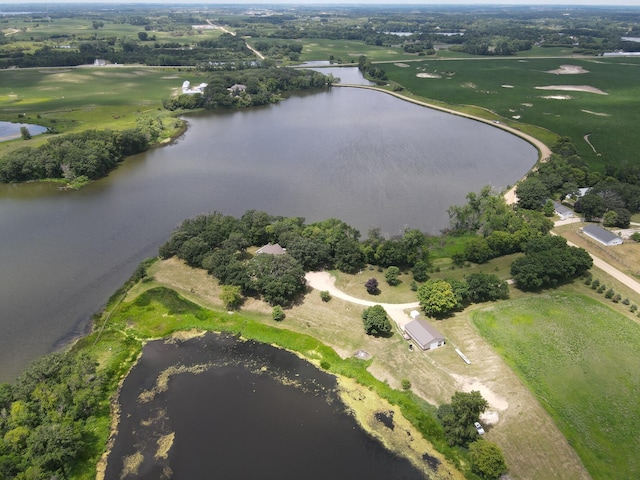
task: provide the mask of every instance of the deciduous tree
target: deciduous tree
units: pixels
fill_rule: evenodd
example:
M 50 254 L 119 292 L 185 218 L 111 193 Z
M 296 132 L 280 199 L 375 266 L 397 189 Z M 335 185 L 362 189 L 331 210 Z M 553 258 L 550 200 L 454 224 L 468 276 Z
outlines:
M 377 336 L 388 336 L 392 330 L 392 326 L 383 307 L 380 304 L 367 308 L 363 311 L 362 316 L 364 327 L 367 334 Z
M 450 283 L 443 280 L 429 280 L 418 288 L 417 295 L 421 307 L 427 315 L 436 316 L 448 313 L 455 308 L 458 304 L 456 296 Z

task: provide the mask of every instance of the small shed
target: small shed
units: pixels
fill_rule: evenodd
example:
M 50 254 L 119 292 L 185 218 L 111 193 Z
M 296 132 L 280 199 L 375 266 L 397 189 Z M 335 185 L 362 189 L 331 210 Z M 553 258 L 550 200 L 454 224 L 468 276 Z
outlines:
M 582 230 L 586 235 L 592 238 L 606 246 L 620 245 L 623 243 L 623 239 L 617 236 L 611 232 L 597 225 L 588 225 L 582 228 Z
M 274 244 L 268 243 L 269 244 L 265 245 L 256 251 L 256 254 L 262 254 L 281 255 L 285 253 L 286 253 L 286 249 L 280 246 L 278 243 Z
M 445 344 L 445 340 L 441 333 L 436 330 L 433 326 L 423 319 L 415 318 L 404 327 L 405 333 L 407 333 L 412 340 L 423 350 L 432 350 Z

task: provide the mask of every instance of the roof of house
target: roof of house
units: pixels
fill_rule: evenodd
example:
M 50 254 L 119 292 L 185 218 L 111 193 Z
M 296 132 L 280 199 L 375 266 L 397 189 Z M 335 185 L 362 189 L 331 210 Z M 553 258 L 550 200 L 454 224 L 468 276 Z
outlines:
M 615 240 L 620 242 L 621 239 L 610 231 L 606 230 L 599 226 L 594 224 L 586 226 L 582 229 L 584 233 L 605 244 L 609 244 L 611 242 Z
M 436 330 L 433 326 L 423 319 L 414 319 L 405 326 L 405 330 L 418 344 L 425 346 L 430 344 L 435 341 L 444 341 L 444 338 L 441 333 Z
M 558 202 L 553 202 L 554 209 L 557 214 L 563 217 L 568 217 L 573 215 L 575 213 L 571 209 L 565 206 Z
M 280 255 L 286 253 L 286 249 L 280 246 L 278 243 L 274 244 L 268 243 L 268 244 L 262 247 L 258 250 L 257 250 L 256 254 L 260 254 L 265 253 L 263 254 Z

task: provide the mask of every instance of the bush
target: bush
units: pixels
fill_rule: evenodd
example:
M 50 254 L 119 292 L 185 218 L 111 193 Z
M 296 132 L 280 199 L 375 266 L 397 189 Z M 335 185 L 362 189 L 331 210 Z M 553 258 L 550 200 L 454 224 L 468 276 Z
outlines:
M 622 300 L 622 304 L 627 305 L 631 304 L 630 303 L 630 300 L 628 298 L 624 298 L 626 299 Z
M 606 289 L 606 286 L 605 285 L 601 285 L 601 286 L 597 288 L 597 293 L 598 293 L 602 294 Z
M 372 295 L 376 295 L 380 293 L 379 286 L 378 282 L 376 278 L 371 278 L 365 282 L 365 287 L 368 293 Z
M 401 385 L 403 390 L 410 390 L 411 388 L 411 383 L 409 379 L 408 379 L 405 378 L 401 380 Z
M 320 293 L 320 297 L 323 302 L 329 302 L 331 299 L 332 298 L 330 292 L 328 291 L 321 291 Z
M 612 299 L 613 302 L 616 303 L 620 302 L 621 298 L 621 295 L 619 294 L 617 294 L 613 296 Z
M 272 312 L 272 316 L 273 320 L 278 321 L 282 321 L 285 317 L 286 316 L 281 306 L 277 305 L 275 307 L 274 305 Z
M 400 274 L 400 270 L 398 267 L 394 266 L 390 266 L 385 273 L 385 279 L 390 286 L 397 286 L 400 282 L 401 281 L 397 278 Z
M 631 313 L 632 312 L 636 312 L 638 308 L 639 307 L 635 304 L 632 304 L 630 308 Z
M 364 328 L 367 334 L 377 336 L 389 336 L 392 331 L 392 326 L 383 307 L 380 304 L 367 308 L 363 311 L 362 316 Z
M 610 288 L 606 291 L 605 296 L 605 298 L 610 299 L 612 299 L 615 293 L 613 289 L 611 288 Z
M 507 469 L 505 461 L 502 453 L 498 446 L 485 440 L 479 440 L 469 445 L 471 465 L 472 471 L 485 479 L 498 479 Z
M 410 289 L 415 292 L 418 289 L 418 285 L 416 281 L 414 279 L 410 284 Z
M 630 237 L 633 241 L 640 242 L 640 232 L 634 232 Z

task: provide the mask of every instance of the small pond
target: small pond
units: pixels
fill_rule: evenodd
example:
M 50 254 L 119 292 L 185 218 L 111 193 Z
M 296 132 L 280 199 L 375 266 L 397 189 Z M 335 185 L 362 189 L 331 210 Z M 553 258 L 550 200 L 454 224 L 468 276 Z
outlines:
M 21 128 L 26 127 L 32 136 L 38 135 L 46 132 L 47 128 L 39 125 L 23 123 L 16 123 L 0 121 L 0 142 L 15 139 L 21 137 Z

